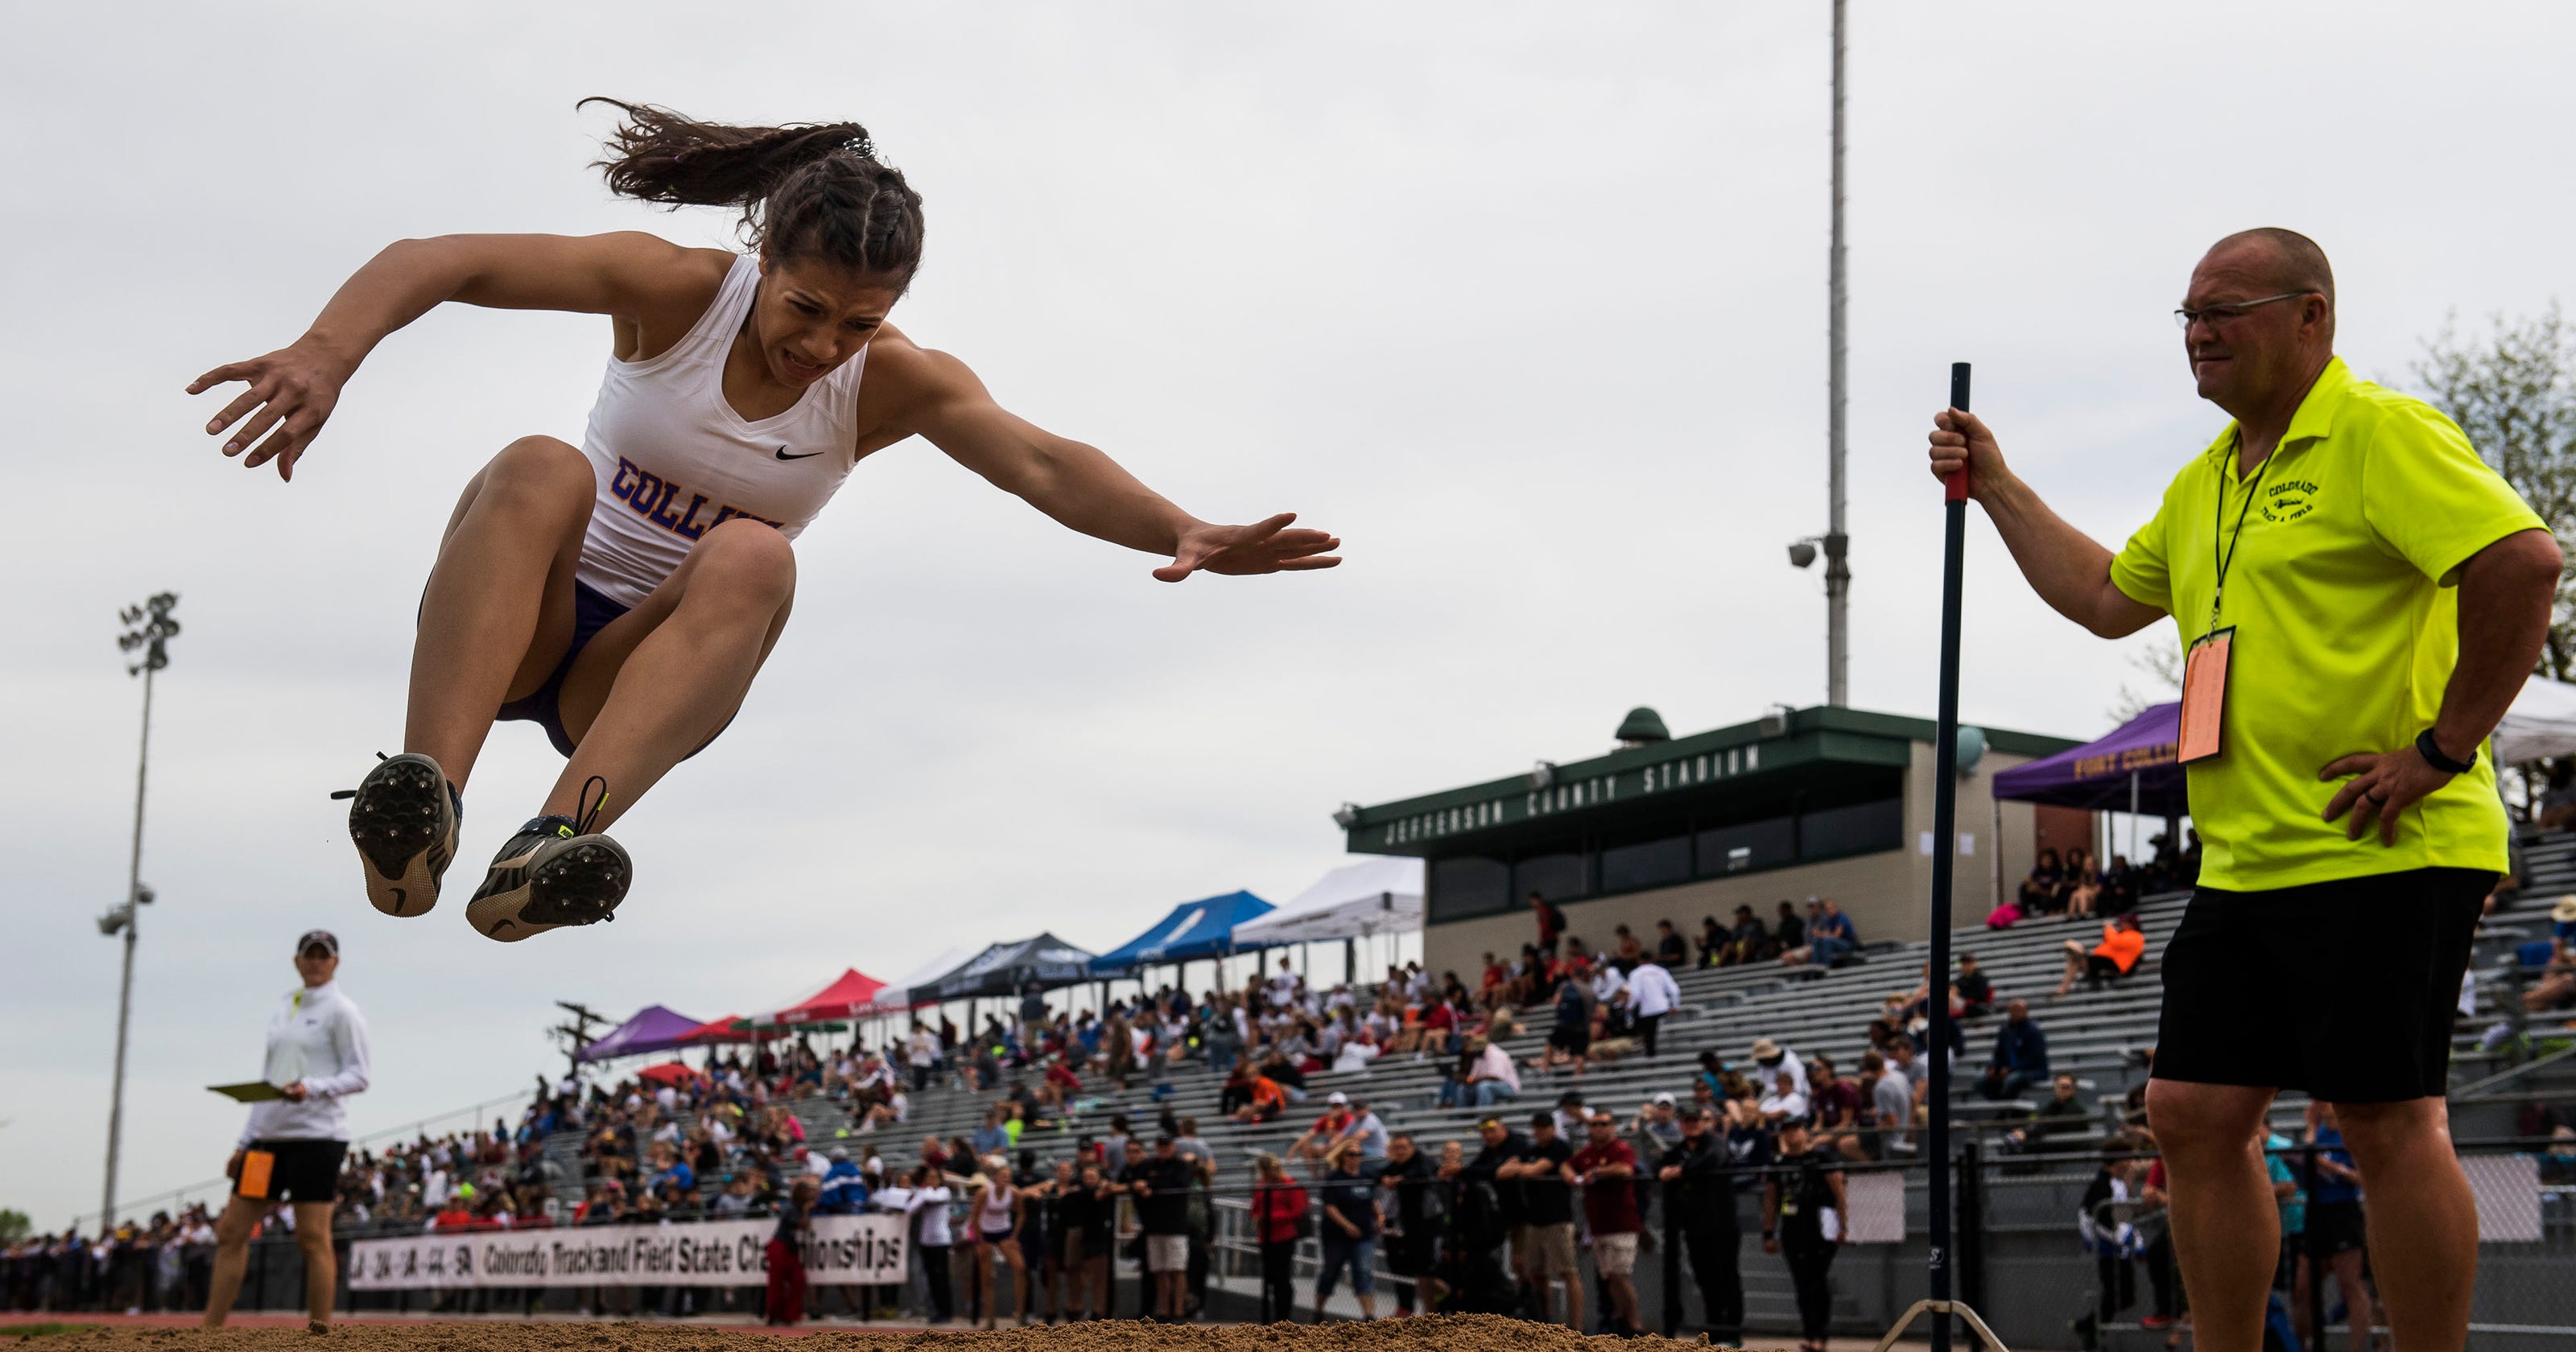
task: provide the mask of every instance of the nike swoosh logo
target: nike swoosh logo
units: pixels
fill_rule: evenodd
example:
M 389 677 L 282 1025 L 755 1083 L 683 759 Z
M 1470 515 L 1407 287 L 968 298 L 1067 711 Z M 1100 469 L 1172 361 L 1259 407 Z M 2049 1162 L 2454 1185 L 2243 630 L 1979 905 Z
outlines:
M 776 459 L 783 461 L 790 461 L 813 457 L 825 453 L 821 451 L 796 454 L 789 454 L 786 446 L 782 445 L 774 452 Z

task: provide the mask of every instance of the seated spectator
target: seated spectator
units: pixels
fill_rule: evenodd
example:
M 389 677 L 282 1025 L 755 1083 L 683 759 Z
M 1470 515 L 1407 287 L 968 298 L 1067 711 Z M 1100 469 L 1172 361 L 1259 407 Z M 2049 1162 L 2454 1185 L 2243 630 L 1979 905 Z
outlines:
M 1784 951 L 1779 960 L 1786 965 L 1811 964 L 1818 967 L 1830 968 L 1855 955 L 1858 945 L 1857 933 L 1850 920 L 1832 899 L 1826 898 L 1815 901 L 1812 917 L 1805 924 L 1805 944 L 1800 947 Z
M 1290 1160 L 1303 1158 L 1320 1162 L 1329 1148 L 1342 1139 L 1356 1119 L 1347 1095 L 1338 1090 L 1328 1095 L 1326 1112 L 1302 1135 L 1291 1144 L 1285 1153 Z
M 2053 913 L 2059 909 L 2065 892 L 2066 872 L 2062 858 L 2056 848 L 2043 846 L 2038 850 L 2033 867 L 2019 887 L 2016 899 L 2020 913 L 2025 916 L 2039 916 Z
M 1063 1054 L 1048 1059 L 1037 1092 L 1040 1106 L 1068 1107 L 1083 1089 L 1083 1082 Z
M 1011 1143 L 1006 1108 L 997 1103 L 985 1112 L 980 1126 L 974 1130 L 968 1138 L 970 1156 L 979 1159 L 992 1154 L 1007 1151 Z
M 471 1195 L 471 1189 L 468 1185 L 450 1194 L 430 1221 L 428 1228 L 434 1231 L 460 1230 L 473 1228 L 476 1222 Z
M 1259 1076 L 1274 1083 L 1290 1104 L 1301 1104 L 1307 1101 L 1308 1095 L 1303 1067 L 1286 1053 L 1290 1048 L 1288 1043 L 1298 1040 L 1293 1037 L 1285 1042 L 1275 1044 L 1258 1068 Z
M 1249 1125 L 1274 1121 L 1284 1114 L 1288 1101 L 1280 1085 L 1271 1079 L 1250 1072 L 1249 1067 L 1237 1066 L 1242 1079 L 1242 1096 L 1228 1115 L 1239 1123 Z
M 2036 1108 L 2022 1127 L 2006 1132 L 2003 1138 L 2009 1146 L 2027 1151 L 2048 1151 L 2052 1138 L 2083 1134 L 2089 1125 L 2090 1109 L 2080 1100 L 2078 1083 L 2072 1074 L 2059 1074 L 2054 1078 L 2053 1095 Z
M 2539 1158 L 2539 1181 L 2546 1186 L 2576 1185 L 2576 1128 L 2563 1124 L 2551 1128 L 2549 1147 Z
M 1952 982 L 1955 1001 L 1962 1017 L 1973 1018 L 1981 1017 L 1991 1012 L 1994 1002 L 1994 992 L 1990 979 L 1980 970 L 1977 958 L 1972 954 L 1962 954 L 1958 957 L 1958 970 Z
M 1658 935 L 1653 954 L 1655 962 L 1670 971 L 1681 970 L 1688 962 L 1688 943 L 1677 931 L 1670 919 L 1658 919 L 1656 925 Z
M 1876 1134 L 1881 1157 L 1913 1153 L 1912 1130 L 1917 1117 L 1918 1085 L 1911 1073 L 1917 1064 L 1910 1042 L 1898 1042 L 1886 1052 L 1865 1052 L 1860 1063 L 1870 1126 Z
M 2549 787 L 2541 793 L 2537 801 L 2538 810 L 2537 825 L 2545 831 L 2564 831 L 2576 826 L 2576 783 L 2568 780 L 2567 760 L 2550 762 L 2555 768 L 2550 776 Z
M 1521 1089 L 1518 1071 L 1511 1057 L 1498 1041 L 1485 1037 L 1469 1039 L 1468 1048 L 1472 1061 L 1466 1081 L 1469 1106 L 1484 1108 L 1516 1099 Z
M 1792 902 L 1784 899 L 1778 903 L 1778 917 L 1771 927 L 1771 936 L 1760 957 L 1772 957 L 1790 949 L 1804 946 L 1805 923 Z
M 1775 1129 L 1784 1121 L 1806 1121 L 1810 1113 L 1809 1097 L 1800 1090 L 1795 1076 L 1785 1068 L 1774 1074 L 1771 1090 L 1757 1105 L 1758 1118 L 1764 1126 Z
M 1990 1102 L 2015 1098 L 2030 1086 L 2048 1078 L 2049 1066 L 2045 1035 L 2030 1019 L 2026 1001 L 2015 999 L 2008 1005 L 2006 1022 L 1997 1029 L 1993 1050 L 1978 1091 Z
M 1704 917 L 1702 930 L 1698 939 L 1699 965 L 1703 967 L 1725 966 L 1724 956 L 1732 941 L 1732 936 L 1726 928 L 1721 926 L 1714 915 Z M 1745 908 L 1739 907 L 1739 913 L 1744 913 Z
M 1758 1094 L 1766 1092 L 1776 1075 L 1784 1071 L 1792 1076 L 1799 1091 L 1803 1096 L 1808 1082 L 1805 1063 L 1794 1051 L 1768 1038 L 1757 1039 L 1749 1051 L 1756 1069 L 1746 1072 Z
M 1560 1055 L 1572 1068 L 1572 1073 L 1578 1077 L 1583 1074 L 1593 1038 L 1593 1017 L 1596 1000 L 1580 963 L 1569 964 L 1565 975 L 1556 986 L 1553 1024 L 1547 1040 L 1547 1059 L 1551 1066 Z
M 2114 855 L 2110 866 L 2100 873 L 2101 890 L 2094 907 L 2098 914 L 2109 916 L 2133 911 L 2139 902 L 2143 886 L 2143 874 L 2123 855 Z
M 1463 989 L 1452 987 L 1443 998 L 1434 1000 L 1422 1014 L 1421 1036 L 1416 1058 L 1451 1055 L 1458 1051 L 1460 1035 L 1471 1014 L 1465 1002 Z
M 2068 940 L 2063 945 L 2066 957 L 2062 982 L 2050 998 L 2061 997 L 2068 993 L 2079 978 L 2094 986 L 2125 977 L 2134 969 L 2144 952 L 2146 940 L 2135 912 L 2124 912 L 2104 925 L 2103 941 L 2088 950 L 2078 941 Z
M 1697 1058 L 1698 1069 L 1694 1074 L 1694 1081 L 1720 1097 L 1725 1095 L 1724 1077 L 1730 1073 L 1722 1059 L 1714 1049 L 1704 1049 Z
M 2092 916 L 2101 891 L 2100 873 L 2091 850 L 2079 847 L 2068 852 L 2066 857 L 2065 918 L 2071 919 Z
M 908 1119 L 910 1105 L 909 1094 L 897 1084 L 883 1100 L 869 1105 L 858 1130 L 863 1133 L 871 1133 L 886 1125 L 900 1125 Z
M 1809 1103 L 1814 1129 L 1820 1142 L 1840 1152 L 1845 1158 L 1857 1160 L 1868 1158 L 1862 1136 L 1864 1101 L 1860 1088 L 1850 1081 L 1839 1078 L 1831 1059 L 1819 1056 L 1811 1064 Z
M 1642 943 L 1624 922 L 1614 926 L 1614 941 L 1610 958 L 1622 972 L 1645 959 L 1645 951 Z
M 1733 925 L 1727 934 L 1725 946 L 1716 965 L 1725 966 L 1740 965 L 1758 960 L 1771 952 L 1771 932 L 1748 905 L 1738 905 L 1734 910 Z
M 2561 898 L 2552 909 L 2553 932 L 2550 938 L 2519 945 L 2514 952 L 2528 982 L 2521 996 L 2526 1014 L 2546 1013 L 2576 1003 L 2576 894 Z

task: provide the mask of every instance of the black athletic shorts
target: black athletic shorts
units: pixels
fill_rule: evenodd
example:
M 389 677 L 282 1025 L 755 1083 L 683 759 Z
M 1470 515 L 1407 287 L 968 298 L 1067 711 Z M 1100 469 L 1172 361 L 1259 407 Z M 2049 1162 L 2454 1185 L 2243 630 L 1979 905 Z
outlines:
M 1587 1056 L 1591 1043 L 1591 1032 L 1588 1024 L 1580 1027 L 1557 1026 L 1549 1033 L 1547 1044 L 1569 1055 L 1578 1057 Z
M 2471 868 L 2426 868 L 2261 891 L 2197 888 L 2162 956 L 2163 1000 L 2153 1074 L 2172 1081 L 2301 1090 L 2328 1103 L 2397 1102 L 2445 1094 L 2453 1019 L 2477 919 L 2495 874 Z
M 258 1140 L 246 1147 L 251 1152 L 266 1152 L 271 1158 L 265 1192 L 248 1192 L 243 1185 L 253 1180 L 255 1171 L 247 1157 L 234 1194 L 258 1200 L 321 1203 L 336 1201 L 338 1177 L 348 1143 L 340 1140 Z
M 2305 1213 L 2305 1232 L 2296 1242 L 2300 1253 L 2310 1252 L 2309 1244 L 2320 1245 L 2324 1256 L 2331 1257 L 2342 1252 L 2366 1249 L 2365 1219 L 2361 1204 L 2353 1201 L 2309 1203 Z

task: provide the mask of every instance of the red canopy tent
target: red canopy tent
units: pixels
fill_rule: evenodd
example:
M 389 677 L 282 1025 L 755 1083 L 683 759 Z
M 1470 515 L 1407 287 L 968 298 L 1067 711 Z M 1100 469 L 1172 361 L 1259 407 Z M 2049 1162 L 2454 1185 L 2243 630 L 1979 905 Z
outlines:
M 739 1026 L 747 1023 L 741 1016 L 727 1015 L 678 1034 L 678 1042 L 688 1045 L 705 1045 L 723 1043 L 748 1043 L 756 1040 L 757 1034 Z
M 781 1010 L 754 1016 L 750 1022 L 756 1027 L 794 1026 L 847 1019 L 860 1012 L 885 984 L 854 969 L 846 969 L 842 975 L 813 996 Z
M 698 1079 L 698 1072 L 679 1062 L 675 1061 L 647 1067 L 636 1073 L 639 1079 L 677 1086 Z

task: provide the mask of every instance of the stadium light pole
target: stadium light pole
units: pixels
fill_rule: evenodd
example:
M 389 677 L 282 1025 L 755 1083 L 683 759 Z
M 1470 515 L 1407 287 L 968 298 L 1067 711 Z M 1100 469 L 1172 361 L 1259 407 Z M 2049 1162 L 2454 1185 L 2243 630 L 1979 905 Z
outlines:
M 1822 541 L 1828 609 L 1828 705 L 1839 707 L 1848 705 L 1848 603 L 1850 576 L 1847 560 L 1846 501 L 1847 301 L 1845 206 L 1846 0 L 1834 0 L 1832 8 L 1830 223 L 1829 268 L 1829 527 Z
M 168 665 L 167 641 L 181 631 L 171 614 L 179 597 L 166 591 L 119 612 L 119 621 L 127 627 L 118 640 L 119 649 L 133 656 L 127 671 L 143 678 L 143 706 L 127 900 L 98 919 L 102 934 L 123 938 L 122 971 L 101 1215 L 101 1234 L 113 1228 L 121 1136 L 122 1110 L 139 905 L 151 903 L 154 894 L 140 883 L 139 866 L 143 832 L 153 676 Z

